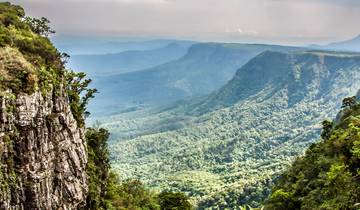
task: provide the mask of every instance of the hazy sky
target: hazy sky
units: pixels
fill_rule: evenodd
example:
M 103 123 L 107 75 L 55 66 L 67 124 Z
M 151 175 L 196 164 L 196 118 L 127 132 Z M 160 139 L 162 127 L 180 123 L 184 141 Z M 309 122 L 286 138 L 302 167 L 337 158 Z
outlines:
M 52 21 L 52 25 L 59 35 L 94 36 L 150 37 L 162 37 L 205 40 L 243 41 L 265 42 L 303 43 L 325 42 L 350 38 L 360 34 L 360 0 L 13 0 L 12 2 L 22 5 L 30 16 L 46 16 Z

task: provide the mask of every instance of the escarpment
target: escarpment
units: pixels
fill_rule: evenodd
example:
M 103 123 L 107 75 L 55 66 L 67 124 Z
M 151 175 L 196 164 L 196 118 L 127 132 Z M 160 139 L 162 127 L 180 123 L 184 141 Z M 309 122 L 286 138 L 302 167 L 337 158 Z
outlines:
M 38 90 L 31 95 L 25 94 L 11 95 L 11 92 L 5 92 L 9 95 L 4 95 L 0 97 L 1 108 L 0 113 L 0 165 L 1 169 L 0 180 L 0 197 L 1 209 L 75 209 L 84 204 L 87 191 L 87 179 L 85 171 L 87 159 L 85 146 L 84 134 L 84 130 L 78 127 L 76 121 L 71 113 L 65 92 L 62 87 L 59 97 L 50 92 L 43 96 Z
M 83 117 L 85 108 L 76 85 L 79 81 L 72 86 L 71 81 L 74 81 L 75 74 L 70 74 L 64 67 L 64 55 L 60 54 L 47 38 L 48 33 L 45 21 L 41 22 L 25 18 L 25 14 L 22 8 L 8 3 L 0 3 L 0 209 L 13 210 L 24 210 L 79 209 L 86 205 L 86 199 L 88 191 L 88 178 L 86 173 L 87 153 Z

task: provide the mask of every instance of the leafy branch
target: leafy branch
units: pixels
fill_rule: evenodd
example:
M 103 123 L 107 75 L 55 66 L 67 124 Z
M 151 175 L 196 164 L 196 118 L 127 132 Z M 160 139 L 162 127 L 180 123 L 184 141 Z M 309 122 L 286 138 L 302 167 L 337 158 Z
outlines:
M 98 92 L 97 89 L 88 87 L 92 80 L 86 78 L 86 73 L 82 72 L 67 71 L 65 75 L 66 88 L 71 109 L 74 116 L 78 123 L 82 126 L 84 125 L 84 117 L 88 116 L 90 113 L 86 111 L 86 107 L 89 102 L 90 98 L 94 98 L 94 94 Z
M 28 24 L 33 32 L 42 36 L 48 37 L 50 34 L 54 34 L 55 32 L 56 31 L 52 30 L 50 26 L 49 27 L 50 22 L 47 18 L 43 17 L 40 18 L 40 19 L 28 17 L 24 17 L 24 22 Z

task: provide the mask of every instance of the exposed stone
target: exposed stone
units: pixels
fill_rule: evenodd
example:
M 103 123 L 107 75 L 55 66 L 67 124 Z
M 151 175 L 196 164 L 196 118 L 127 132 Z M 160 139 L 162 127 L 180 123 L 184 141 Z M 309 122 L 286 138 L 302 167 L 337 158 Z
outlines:
M 87 185 L 86 165 L 87 161 L 86 150 L 86 143 L 83 128 L 79 128 L 76 121 L 71 113 L 66 94 L 62 87 L 60 91 L 60 96 L 56 96 L 50 91 L 45 97 L 38 91 L 31 95 L 21 94 L 17 95 L 16 99 L 11 99 L 0 95 L 0 209 L 13 210 L 28 210 L 33 209 L 46 210 L 59 209 L 68 210 L 81 208 L 85 203 L 88 186 Z M 12 112 L 7 112 L 7 107 L 13 107 Z

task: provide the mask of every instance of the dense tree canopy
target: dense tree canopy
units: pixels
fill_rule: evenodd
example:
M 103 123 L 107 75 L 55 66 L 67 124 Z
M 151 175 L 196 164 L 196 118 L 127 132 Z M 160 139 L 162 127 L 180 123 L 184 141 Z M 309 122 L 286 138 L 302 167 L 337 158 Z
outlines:
M 33 32 L 46 37 L 52 34 L 56 32 L 49 27 L 50 22 L 47 18 L 43 17 L 39 19 L 36 18 L 26 17 L 24 21 L 28 24 Z
M 109 132 L 107 130 L 100 128 L 88 128 L 86 132 L 86 136 L 88 147 L 88 159 L 87 172 L 89 176 L 89 192 L 87 200 L 87 209 L 94 210 L 137 210 L 141 209 L 146 210 L 191 210 L 192 207 L 188 200 L 188 198 L 184 193 L 163 192 L 158 195 L 158 194 L 150 190 L 138 179 L 126 180 L 122 182 L 119 181 L 117 176 L 111 170 L 109 162 L 109 150 L 107 144 L 107 140 L 109 136 Z
M 177 192 L 179 193 L 168 192 L 170 191 L 165 191 L 161 193 L 160 193 L 158 197 L 159 197 L 159 203 L 162 208 L 162 210 L 189 210 L 193 209 L 191 205 L 188 200 L 188 197 L 183 193 Z
M 326 135 L 323 135 L 323 140 L 318 143 L 313 144 L 306 152 L 305 156 L 298 158 L 287 171 L 283 174 L 273 190 L 266 204 L 265 209 L 343 209 L 360 209 L 360 106 L 352 97 L 344 100 L 348 105 L 344 106 L 343 115 L 338 124 L 334 125 L 333 129 L 329 130 L 329 123 L 325 123 L 324 127 Z

